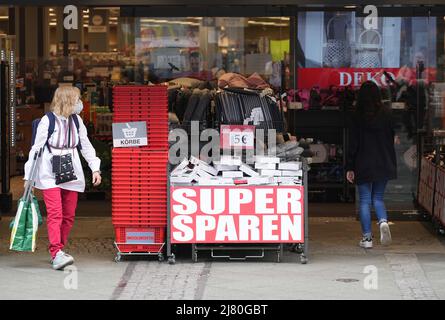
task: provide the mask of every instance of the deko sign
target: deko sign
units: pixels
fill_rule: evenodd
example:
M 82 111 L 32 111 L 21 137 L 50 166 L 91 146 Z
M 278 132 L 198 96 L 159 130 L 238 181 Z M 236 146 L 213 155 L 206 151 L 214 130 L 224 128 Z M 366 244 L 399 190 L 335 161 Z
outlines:
M 258 186 L 254 187 L 220 186 L 212 187 L 195 186 L 191 187 L 172 187 L 170 208 L 171 222 L 171 237 L 172 243 L 296 243 L 303 242 L 303 213 L 304 206 L 303 187 L 297 186 Z

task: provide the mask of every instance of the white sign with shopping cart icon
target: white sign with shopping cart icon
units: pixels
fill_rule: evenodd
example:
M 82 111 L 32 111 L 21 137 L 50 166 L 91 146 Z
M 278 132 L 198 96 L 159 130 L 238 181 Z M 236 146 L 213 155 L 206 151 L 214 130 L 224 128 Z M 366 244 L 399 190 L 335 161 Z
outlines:
M 148 144 L 147 137 L 147 133 L 146 122 L 140 120 L 140 122 L 112 123 L 113 139 L 113 147 L 132 147 L 145 146 Z

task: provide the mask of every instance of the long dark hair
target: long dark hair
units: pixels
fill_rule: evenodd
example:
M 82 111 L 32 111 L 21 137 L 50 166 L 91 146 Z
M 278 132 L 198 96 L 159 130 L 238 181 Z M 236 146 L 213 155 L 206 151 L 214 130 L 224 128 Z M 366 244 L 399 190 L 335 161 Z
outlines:
M 358 93 L 356 105 L 356 110 L 361 119 L 366 122 L 371 121 L 376 118 L 376 117 L 384 108 L 380 89 L 375 82 L 371 81 L 365 81 L 361 86 Z

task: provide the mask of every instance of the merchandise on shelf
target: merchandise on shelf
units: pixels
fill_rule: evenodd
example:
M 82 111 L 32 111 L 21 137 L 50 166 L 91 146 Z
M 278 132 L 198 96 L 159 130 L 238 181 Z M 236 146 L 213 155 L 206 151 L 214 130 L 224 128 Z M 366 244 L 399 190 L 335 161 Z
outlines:
M 302 162 L 298 161 L 286 162 L 281 162 L 280 158 L 265 156 L 255 157 L 256 162 L 254 166 L 268 164 L 271 169 L 255 169 L 251 166 L 242 162 L 239 156 L 221 156 L 221 160 L 217 160 L 213 161 L 213 165 L 208 164 L 192 156 L 190 160 L 184 159 L 181 162 L 170 174 L 170 182 L 175 185 L 189 185 L 193 184 L 200 185 L 295 185 L 302 185 L 302 179 L 303 175 L 302 166 Z M 223 166 L 230 166 L 228 168 Z

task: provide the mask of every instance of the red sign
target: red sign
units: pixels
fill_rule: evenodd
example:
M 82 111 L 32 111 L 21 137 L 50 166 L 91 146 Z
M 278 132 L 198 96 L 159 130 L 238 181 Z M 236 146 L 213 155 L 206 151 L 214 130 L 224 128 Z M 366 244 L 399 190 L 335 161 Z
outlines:
M 386 69 L 378 68 L 379 69 L 371 68 L 298 68 L 298 89 L 309 89 L 315 86 L 322 88 L 328 88 L 331 86 L 341 87 L 350 86 L 357 87 L 361 85 L 364 81 L 371 80 L 375 81 L 378 85 L 388 85 L 387 80 L 383 72 L 384 71 L 388 72 L 394 79 L 396 79 L 400 69 L 398 68 L 384 68 Z
M 233 148 L 238 149 L 254 149 L 254 144 L 255 126 L 247 125 L 221 125 L 220 145 L 224 149 L 229 149 Z
M 302 186 L 228 186 L 214 187 L 194 186 L 180 187 L 171 187 L 171 243 L 302 243 L 304 238 L 304 203 Z
M 395 80 L 401 79 L 410 84 L 416 83 L 416 73 L 415 68 L 401 67 L 403 68 L 300 68 L 297 70 L 298 80 L 298 89 L 310 89 L 315 86 L 322 88 L 328 88 L 331 86 L 342 87 L 349 86 L 356 87 L 360 86 L 362 82 L 369 80 L 374 81 L 379 85 L 387 85 L 388 81 L 383 72 L 385 71 Z M 421 76 L 424 81 L 435 81 L 437 70 L 434 68 L 426 68 Z

